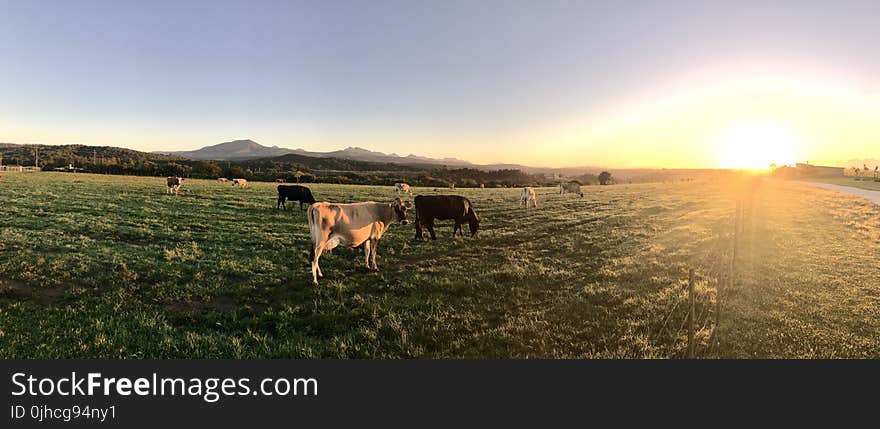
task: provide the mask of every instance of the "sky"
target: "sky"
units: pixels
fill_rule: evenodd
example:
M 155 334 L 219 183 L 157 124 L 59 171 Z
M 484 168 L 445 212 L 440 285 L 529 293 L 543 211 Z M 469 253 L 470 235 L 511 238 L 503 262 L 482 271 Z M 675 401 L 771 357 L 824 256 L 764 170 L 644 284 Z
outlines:
M 880 7 L 877 0 L 820 2 L 800 1 L 319 1 L 0 1 L 0 141 L 22 143 L 113 145 L 141 150 L 186 150 L 247 137 L 265 145 L 326 151 L 355 146 L 391 153 L 460 158 L 479 163 L 510 162 L 540 166 L 674 167 L 746 167 L 807 161 L 817 164 L 841 164 L 851 159 L 880 158 Z

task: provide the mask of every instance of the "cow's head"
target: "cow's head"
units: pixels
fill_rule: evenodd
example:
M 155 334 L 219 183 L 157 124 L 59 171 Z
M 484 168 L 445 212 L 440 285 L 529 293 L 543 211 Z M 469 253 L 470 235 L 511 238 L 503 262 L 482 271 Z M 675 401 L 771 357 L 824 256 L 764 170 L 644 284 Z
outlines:
M 400 222 L 403 225 L 407 225 L 408 221 L 406 217 L 406 211 L 413 206 L 409 201 L 404 202 L 399 198 L 395 198 L 395 200 L 391 203 L 391 207 L 395 215 L 396 220 Z
M 471 237 L 473 237 L 477 234 L 480 222 L 480 220 L 475 211 L 470 207 L 467 217 L 470 233 L 471 231 Z

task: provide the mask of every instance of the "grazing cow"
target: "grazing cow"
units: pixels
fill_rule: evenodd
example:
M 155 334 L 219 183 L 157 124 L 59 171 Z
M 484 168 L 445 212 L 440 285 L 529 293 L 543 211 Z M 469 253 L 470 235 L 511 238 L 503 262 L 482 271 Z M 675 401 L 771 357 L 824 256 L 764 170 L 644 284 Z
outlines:
M 566 193 L 571 193 L 578 194 L 582 199 L 583 193 L 581 190 L 580 184 L 577 182 L 571 181 L 573 182 L 564 183 L 560 184 L 560 195 L 564 195 Z
M 179 194 L 179 190 L 182 184 L 184 179 L 179 177 L 167 177 L 166 182 L 167 180 L 167 193 L 174 193 L 175 195 Z
M 416 213 L 415 225 L 416 229 L 416 239 L 423 240 L 422 227 L 427 227 L 432 240 L 436 239 L 434 228 L 434 220 L 447 220 L 451 219 L 454 221 L 453 238 L 457 232 L 463 236 L 461 225 L 467 220 L 472 237 L 476 235 L 480 220 L 468 199 L 464 197 L 455 195 L 447 195 L 429 196 L 421 195 L 414 198 Z
M 303 210 L 303 203 L 310 204 L 314 204 L 315 200 L 309 188 L 298 185 L 277 185 L 278 197 L 276 208 L 281 208 L 286 209 L 285 204 L 285 200 L 296 201 L 300 202 L 300 209 Z
M 227 178 L 226 178 L 220 177 L 222 178 L 218 178 L 217 181 L 221 183 L 225 183 L 229 181 Z
M 276 183 L 285 183 L 285 179 L 281 178 L 277 178 L 276 181 Z
M 238 186 L 244 188 L 244 187 L 248 187 L 248 183 L 246 179 L 241 178 L 237 178 L 232 180 L 232 186 L 234 187 Z
M 402 193 L 406 194 L 407 192 L 412 198 L 412 192 L 410 187 L 411 186 L 406 183 L 405 183 L 399 182 L 401 183 L 395 183 L 395 188 L 398 195 L 398 196 Z
M 523 187 L 521 195 L 521 204 L 527 209 L 530 203 L 533 204 L 534 208 L 537 208 L 536 193 L 532 187 Z
M 372 269 L 378 271 L 376 256 L 379 241 L 392 223 L 399 222 L 403 225 L 407 225 L 406 212 L 412 204 L 403 202 L 397 197 L 392 203 L 367 202 L 347 204 L 337 204 L 326 202 L 315 203 L 309 207 L 307 213 L 311 239 L 311 269 L 314 285 L 318 284 L 318 276 L 323 277 L 318 261 L 321 255 L 339 245 L 354 248 L 364 244 L 365 266 L 370 270 L 370 259 L 372 259 Z

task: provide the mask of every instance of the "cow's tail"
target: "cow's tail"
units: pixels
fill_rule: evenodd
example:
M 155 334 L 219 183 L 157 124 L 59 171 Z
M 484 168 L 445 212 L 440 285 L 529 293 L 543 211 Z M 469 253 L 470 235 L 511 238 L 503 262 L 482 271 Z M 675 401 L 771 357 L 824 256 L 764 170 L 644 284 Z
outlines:
M 320 240 L 321 234 L 321 220 L 319 210 L 315 205 L 310 205 L 307 210 L 307 216 L 310 232 L 311 239 L 310 252 L 310 262 L 315 261 L 315 249 Z

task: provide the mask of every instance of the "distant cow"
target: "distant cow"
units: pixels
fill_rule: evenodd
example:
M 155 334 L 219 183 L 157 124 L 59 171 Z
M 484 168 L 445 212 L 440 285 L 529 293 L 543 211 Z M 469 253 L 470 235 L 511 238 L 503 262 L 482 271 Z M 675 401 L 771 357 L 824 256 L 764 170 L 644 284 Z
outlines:
M 279 178 L 275 180 L 277 184 L 278 183 L 285 183 L 285 179 L 281 178 Z
M 242 187 L 248 187 L 248 181 L 245 179 L 241 178 L 237 178 L 232 180 L 232 186 L 235 187 L 237 186 Z
M 327 202 L 315 203 L 308 208 L 308 221 L 311 237 L 311 269 L 314 284 L 318 284 L 318 276 L 323 277 L 318 261 L 321 255 L 339 245 L 354 248 L 364 244 L 365 266 L 370 270 L 370 259 L 372 259 L 372 269 L 377 271 L 376 254 L 379 241 L 392 223 L 399 222 L 403 225 L 407 225 L 406 212 L 411 205 L 397 198 L 391 203 L 368 202 L 348 204 L 335 204 Z
M 583 197 L 583 194 L 581 190 L 580 184 L 577 182 L 569 182 L 560 184 L 560 195 L 564 195 L 566 193 L 572 193 L 577 194 L 581 197 Z
M 416 213 L 416 239 L 423 240 L 422 227 L 428 228 L 432 241 L 436 239 L 434 228 L 434 220 L 447 220 L 452 219 L 454 222 L 453 237 L 458 233 L 463 236 L 461 224 L 468 222 L 472 238 L 477 234 L 480 220 L 468 199 L 464 197 L 455 195 L 447 195 L 429 196 L 421 195 L 414 198 Z
M 285 200 L 296 201 L 300 202 L 300 209 L 303 210 L 303 203 L 310 204 L 314 204 L 315 200 L 309 188 L 298 185 L 277 185 L 278 197 L 276 208 L 282 208 L 286 209 Z
M 179 194 L 179 190 L 182 184 L 184 179 L 179 177 L 167 177 L 166 182 L 167 180 L 167 193 L 174 193 L 175 195 Z
M 455 190 L 455 183 L 450 183 L 449 188 L 451 190 Z
M 225 183 L 229 181 L 227 178 L 226 178 L 220 177 L 222 178 L 218 178 L 217 181 L 221 183 Z
M 402 183 L 395 183 L 395 188 L 398 195 L 398 196 L 402 193 L 406 194 L 407 192 L 412 198 L 412 192 L 409 184 L 400 182 Z
M 523 187 L 521 195 L 521 205 L 528 209 L 530 202 L 537 209 L 536 193 L 532 187 Z

